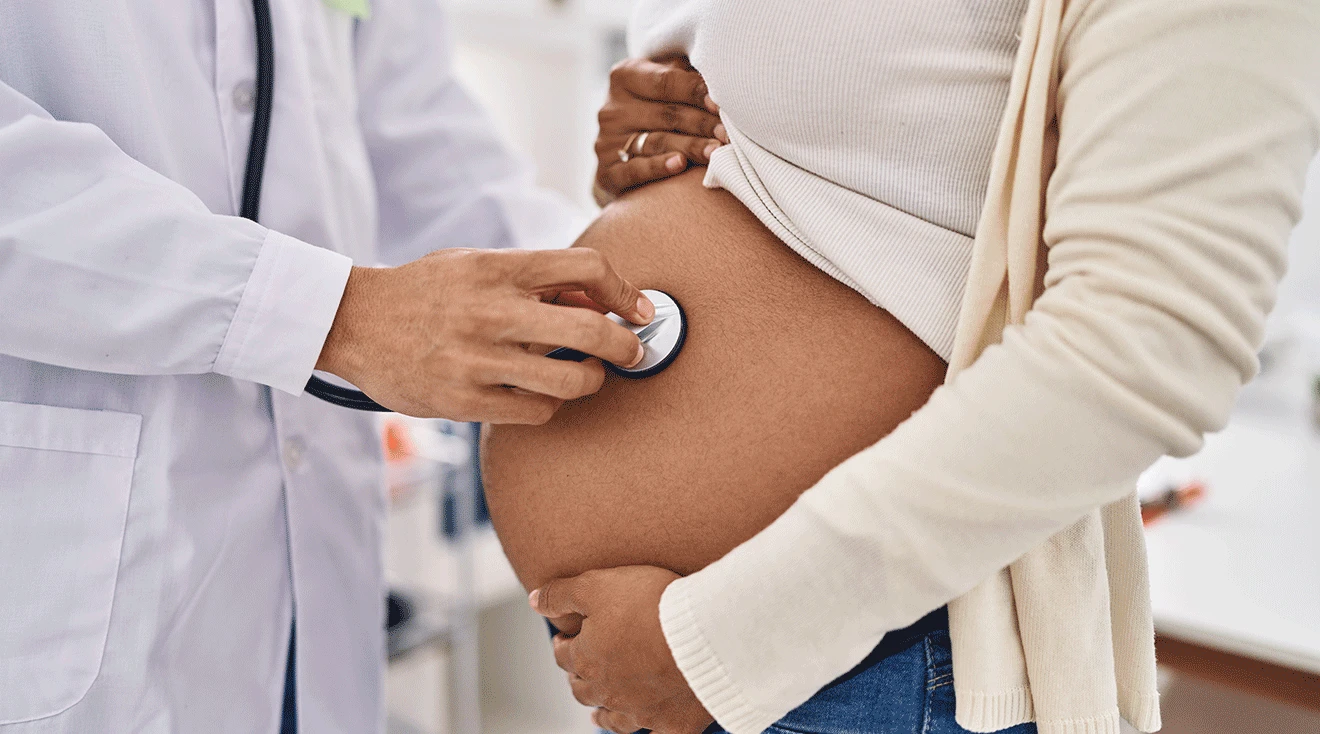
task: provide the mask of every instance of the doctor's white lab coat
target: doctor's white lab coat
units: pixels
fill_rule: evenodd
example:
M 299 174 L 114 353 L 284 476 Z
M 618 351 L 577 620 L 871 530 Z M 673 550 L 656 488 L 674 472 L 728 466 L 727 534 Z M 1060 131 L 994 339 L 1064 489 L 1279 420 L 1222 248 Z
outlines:
M 371 19 L 359 21 L 316 0 L 272 0 L 276 69 L 273 123 L 259 225 L 237 218 L 250 128 L 256 54 L 250 0 L 0 0 L 0 733 L 277 732 L 290 623 L 296 614 L 300 723 L 304 732 L 365 734 L 381 729 L 383 493 L 374 419 L 300 395 L 331 323 L 351 263 L 404 262 L 444 246 L 552 246 L 570 242 L 584 222 L 563 201 L 533 189 L 527 168 L 501 148 L 488 121 L 453 81 L 438 0 L 375 0 Z

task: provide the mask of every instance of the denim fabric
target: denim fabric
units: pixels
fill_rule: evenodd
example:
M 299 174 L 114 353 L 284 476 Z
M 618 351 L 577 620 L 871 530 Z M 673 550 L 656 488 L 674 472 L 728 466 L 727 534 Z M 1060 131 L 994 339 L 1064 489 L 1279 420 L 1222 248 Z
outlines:
M 971 734 L 956 723 L 951 650 L 947 629 L 935 629 L 913 640 L 903 649 L 874 661 L 829 685 L 767 730 L 767 734 Z M 1036 734 L 1036 724 L 1028 723 L 1002 730 L 1002 734 Z M 727 734 L 717 726 L 709 730 L 707 734 Z

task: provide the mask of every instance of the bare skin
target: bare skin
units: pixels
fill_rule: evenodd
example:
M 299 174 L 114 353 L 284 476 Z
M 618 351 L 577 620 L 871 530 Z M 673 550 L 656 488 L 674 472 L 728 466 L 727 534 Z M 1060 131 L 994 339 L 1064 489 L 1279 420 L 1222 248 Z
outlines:
M 681 301 L 690 322 L 686 349 L 668 370 L 647 380 L 631 381 L 608 376 L 599 393 L 569 402 L 544 426 L 491 426 L 485 434 L 483 469 L 491 515 L 511 562 L 527 589 L 589 570 L 631 565 L 657 566 L 685 575 L 706 566 L 772 522 L 806 489 L 837 464 L 883 437 L 924 403 L 943 378 L 946 364 L 898 321 L 793 253 L 729 193 L 703 189 L 698 170 L 632 192 L 612 205 L 576 245 L 603 251 L 622 276 L 639 287 L 665 290 Z

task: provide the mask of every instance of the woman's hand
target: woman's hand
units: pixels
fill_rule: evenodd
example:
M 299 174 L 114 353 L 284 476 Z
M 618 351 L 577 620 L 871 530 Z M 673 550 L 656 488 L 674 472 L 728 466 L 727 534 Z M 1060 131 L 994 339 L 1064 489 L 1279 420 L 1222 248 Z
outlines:
M 728 139 L 718 114 L 719 108 L 709 96 L 704 79 L 683 57 L 662 61 L 628 58 L 611 71 L 609 96 L 599 115 L 600 128 L 595 148 L 598 158 L 595 195 L 602 206 L 623 191 L 683 172 L 691 164 L 704 165 L 709 162 L 711 153 Z
M 659 734 L 700 734 L 713 722 L 677 666 L 664 635 L 659 616 L 659 603 L 664 590 L 679 576 L 665 569 L 645 565 L 588 571 L 574 578 L 555 580 L 531 593 L 529 600 L 533 610 L 550 620 L 560 632 L 554 639 L 554 660 L 567 673 L 574 697 L 584 705 L 597 708 L 592 717 L 597 726 L 619 734 L 648 729 Z

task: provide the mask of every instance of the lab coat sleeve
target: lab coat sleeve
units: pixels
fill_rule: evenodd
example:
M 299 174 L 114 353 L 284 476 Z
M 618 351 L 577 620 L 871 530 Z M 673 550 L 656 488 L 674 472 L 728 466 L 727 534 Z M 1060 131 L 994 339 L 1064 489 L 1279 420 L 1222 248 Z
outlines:
M 30 99 L 0 81 L 0 305 L 0 353 L 37 362 L 83 370 L 141 375 L 217 373 L 266 384 L 295 394 L 302 391 L 335 314 L 352 263 L 343 256 L 273 232 L 245 219 L 212 214 L 192 192 L 132 159 L 94 125 L 58 121 Z
M 589 222 L 587 214 L 563 197 L 535 185 L 532 165 L 503 144 L 491 119 L 455 78 L 451 43 L 444 10 L 436 0 L 376 0 L 371 18 L 359 23 L 356 39 L 360 118 L 378 188 L 380 257 L 388 264 L 402 264 L 440 248 L 457 247 L 542 249 L 568 246 Z
M 1044 238 L 1049 250 L 1046 288 L 1021 326 L 1014 327 L 892 434 L 831 471 L 772 525 L 706 569 L 671 584 L 660 603 L 663 628 L 679 666 L 703 703 L 733 734 L 758 733 L 855 664 L 880 637 L 961 595 L 1084 515 L 1131 492 L 1138 475 L 1163 454 L 1188 455 L 1201 447 L 1204 434 L 1224 427 L 1239 388 L 1255 374 L 1257 350 L 1284 266 L 1287 235 L 1299 218 L 1304 174 L 1320 140 L 1320 12 L 1310 0 L 1166 2 L 1100 0 L 1086 4 L 1061 57 L 1059 158 L 1048 189 Z

